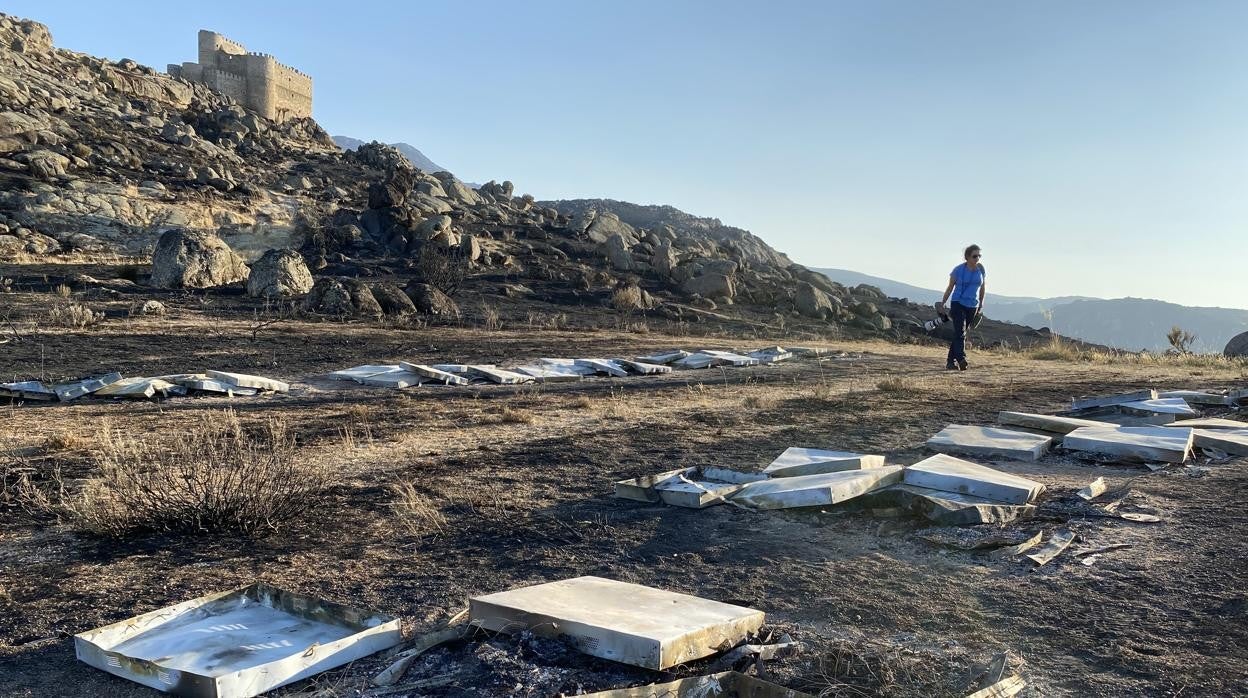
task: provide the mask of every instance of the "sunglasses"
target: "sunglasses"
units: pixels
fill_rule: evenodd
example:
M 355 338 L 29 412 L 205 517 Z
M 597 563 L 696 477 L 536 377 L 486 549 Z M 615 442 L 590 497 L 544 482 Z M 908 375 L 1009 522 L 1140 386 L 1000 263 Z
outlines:
M 975 254 L 971 255 L 971 258 L 976 259 L 978 259 L 982 257 L 982 255 L 980 254 Z

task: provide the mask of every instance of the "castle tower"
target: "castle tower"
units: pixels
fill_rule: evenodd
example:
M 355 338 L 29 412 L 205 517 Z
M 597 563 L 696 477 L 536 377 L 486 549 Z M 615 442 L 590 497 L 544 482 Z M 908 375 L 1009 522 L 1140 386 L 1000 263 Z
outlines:
M 292 118 L 310 117 L 312 113 L 312 81 L 310 76 L 280 62 L 270 55 L 250 52 L 243 45 L 214 32 L 201 29 L 198 34 L 198 63 L 169 64 L 168 71 L 170 75 L 206 85 L 236 100 L 246 108 L 276 122 L 282 122 Z

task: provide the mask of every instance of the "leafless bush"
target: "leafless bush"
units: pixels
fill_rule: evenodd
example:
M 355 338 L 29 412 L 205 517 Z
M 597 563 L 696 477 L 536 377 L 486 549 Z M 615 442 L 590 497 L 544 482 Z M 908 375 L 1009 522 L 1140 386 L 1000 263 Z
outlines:
M 453 295 L 459 288 L 467 275 L 468 261 L 457 249 L 449 250 L 435 243 L 427 243 L 422 247 L 414 269 L 416 276 L 420 282 L 430 285 L 448 295 Z
M 410 483 L 404 482 L 390 486 L 393 499 L 391 505 L 399 526 L 411 535 L 419 535 L 442 532 L 446 524 L 446 517 L 429 498 L 419 492 Z
M 496 331 L 503 328 L 500 315 L 497 308 L 482 300 L 481 306 L 482 322 L 485 330 Z
M 61 298 L 69 298 L 72 294 L 71 288 L 67 285 L 62 283 L 53 288 L 53 293 Z
M 77 329 L 83 329 L 101 322 L 104 318 L 104 313 L 92 311 L 88 306 L 71 302 L 55 304 L 50 310 L 47 319 L 48 323 L 55 326 Z
M 71 524 L 90 533 L 115 537 L 150 531 L 192 533 L 234 532 L 254 535 L 277 529 L 317 506 L 315 497 L 327 484 L 327 473 L 323 469 L 297 465 L 293 457 L 294 443 L 281 421 L 271 420 L 254 432 L 246 431 L 233 411 L 203 416 L 190 431 L 170 440 L 140 439 L 123 436 L 105 427 L 97 438 L 99 474 L 74 495 L 61 497 L 58 507 Z

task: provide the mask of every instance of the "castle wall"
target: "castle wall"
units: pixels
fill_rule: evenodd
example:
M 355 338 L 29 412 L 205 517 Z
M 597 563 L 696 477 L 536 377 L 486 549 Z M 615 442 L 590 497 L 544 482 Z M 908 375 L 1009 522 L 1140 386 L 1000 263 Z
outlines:
M 280 122 L 292 118 L 312 116 L 312 78 L 306 74 L 280 63 L 270 55 L 246 51 L 244 46 L 213 32 L 202 30 L 198 34 L 199 63 L 184 63 L 180 66 L 169 65 L 169 73 L 174 76 L 203 83 L 237 100 L 247 108 L 269 119 Z

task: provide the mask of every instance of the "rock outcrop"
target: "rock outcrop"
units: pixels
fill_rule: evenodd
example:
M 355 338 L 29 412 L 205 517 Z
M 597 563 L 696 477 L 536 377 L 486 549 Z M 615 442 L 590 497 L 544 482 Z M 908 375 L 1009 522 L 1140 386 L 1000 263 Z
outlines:
M 313 278 L 301 254 L 289 249 L 268 251 L 251 265 L 250 273 L 247 279 L 247 294 L 254 297 L 281 298 L 307 294 L 313 287 Z
M 247 279 L 249 271 L 242 259 L 227 244 L 214 234 L 202 231 L 175 229 L 166 232 L 160 237 L 152 257 L 151 285 L 162 288 L 182 288 L 195 289 L 221 286 Z

